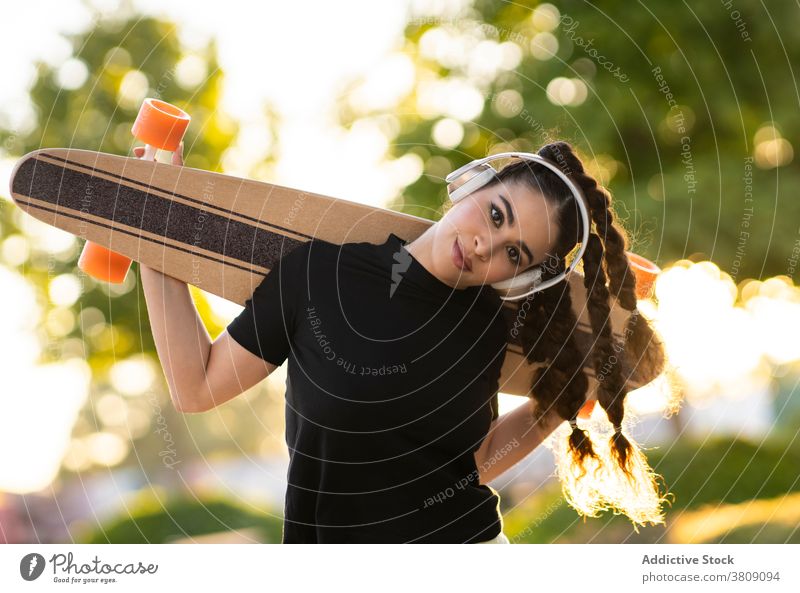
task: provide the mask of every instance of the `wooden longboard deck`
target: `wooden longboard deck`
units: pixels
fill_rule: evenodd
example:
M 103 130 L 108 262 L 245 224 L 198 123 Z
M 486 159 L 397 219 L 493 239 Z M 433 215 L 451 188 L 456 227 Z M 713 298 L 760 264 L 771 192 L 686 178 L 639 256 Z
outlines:
M 15 166 L 11 180 L 12 198 L 20 208 L 41 221 L 108 248 L 201 289 L 242 305 L 280 258 L 314 237 L 337 244 L 352 242 L 384 243 L 391 232 L 410 242 L 423 233 L 434 222 L 419 217 L 277 185 L 190 168 L 84 150 L 66 149 L 43 149 L 26 154 Z M 527 396 L 535 367 L 527 362 L 518 339 L 510 335 L 501 377 L 500 392 Z M 575 340 L 586 353 L 592 340 L 582 278 L 576 273 L 570 277 L 573 308 L 580 321 Z M 620 341 L 629 313 L 619 307 L 613 298 L 611 324 L 616 340 Z M 525 301 L 505 302 L 504 313 L 511 327 Z M 598 387 L 590 357 L 585 357 L 591 397 Z M 646 384 L 654 379 L 634 372 L 628 383 L 631 390 Z

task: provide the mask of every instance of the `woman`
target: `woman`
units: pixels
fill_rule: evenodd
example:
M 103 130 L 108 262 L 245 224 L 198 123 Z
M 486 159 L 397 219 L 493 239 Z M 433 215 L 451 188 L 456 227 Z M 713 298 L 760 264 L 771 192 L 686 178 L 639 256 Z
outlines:
M 263 280 L 242 312 L 212 344 L 184 284 L 142 265 L 142 280 L 156 345 L 175 407 L 184 412 L 202 412 L 224 403 L 264 379 L 287 359 L 286 436 L 290 457 L 282 542 L 506 543 L 497 492 L 486 484 L 522 460 L 565 420 L 571 421 L 570 450 L 578 467 L 597 457 L 587 433 L 574 422 L 586 398 L 588 384 L 570 330 L 575 324 L 566 281 L 537 293 L 521 333 L 530 361 L 551 361 L 536 377 L 530 401 L 499 418 L 496 400 L 507 335 L 501 298 L 492 285 L 546 262 L 546 275 L 561 273 L 582 232 L 576 199 L 558 175 L 539 164 L 521 160 L 502 169 L 493 180 L 450 207 L 438 222 L 410 243 L 393 234 L 382 244 L 309 242 L 287 253 Z M 625 258 L 625 235 L 613 222 L 609 195 L 588 175 L 569 144 L 560 142 L 544 146 L 538 154 L 558 165 L 581 187 L 599 235 L 591 233 L 583 259 L 594 340 L 593 363 L 598 370 L 611 352 L 606 271 L 610 274 L 610 287 L 624 308 L 635 312 L 634 279 Z M 611 366 L 597 396 L 616 430 L 609 443 L 619 470 L 630 477 L 643 457 L 621 433 L 625 385 L 619 365 Z M 628 354 L 658 365 L 660 350 L 644 317 L 632 314 Z

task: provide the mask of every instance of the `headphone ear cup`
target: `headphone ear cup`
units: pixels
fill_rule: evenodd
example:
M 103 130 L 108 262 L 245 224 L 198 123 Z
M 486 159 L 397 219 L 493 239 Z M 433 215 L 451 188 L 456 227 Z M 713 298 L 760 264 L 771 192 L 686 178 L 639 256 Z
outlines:
M 508 297 L 514 297 L 526 293 L 541 284 L 543 271 L 538 265 L 532 269 L 509 279 L 490 284 L 491 286 Z
M 492 181 L 497 173 L 495 169 L 490 165 L 486 164 L 481 165 L 467 170 L 447 186 L 448 194 L 452 202 L 457 202 Z

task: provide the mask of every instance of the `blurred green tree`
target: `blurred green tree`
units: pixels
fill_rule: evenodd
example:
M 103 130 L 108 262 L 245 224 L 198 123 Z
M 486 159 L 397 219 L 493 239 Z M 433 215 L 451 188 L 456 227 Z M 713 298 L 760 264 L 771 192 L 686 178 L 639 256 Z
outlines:
M 122 286 L 96 282 L 76 267 L 82 241 L 61 242 L 61 251 L 53 251 L 51 244 L 38 244 L 36 229 L 42 225 L 12 206 L 0 208 L 0 239 L 16 236 L 28 245 L 25 260 L 15 262 L 19 270 L 37 289 L 45 313 L 41 331 L 44 344 L 42 363 L 78 357 L 89 361 L 93 373 L 90 398 L 73 428 L 73 444 L 98 431 L 111 431 L 127 442 L 134 441 L 122 463 L 141 464 L 150 474 L 178 480 L 166 467 L 167 455 L 174 467 L 190 458 L 225 452 L 263 452 L 271 431 L 273 441 L 279 443 L 282 430 L 281 402 L 271 400 L 264 384 L 226 406 L 223 414 L 181 416 L 172 407 L 155 351 L 135 263 Z M 38 63 L 36 79 L 29 93 L 37 124 L 27 134 L 11 129 L 0 129 L 0 145 L 12 157 L 43 147 L 70 147 L 129 155 L 138 143 L 129 132 L 144 97 L 155 97 L 181 107 L 193 117 L 185 138 L 185 165 L 219 172 L 224 153 L 238 133 L 238 124 L 218 108 L 224 79 L 213 40 L 203 47 L 188 49 L 182 46 L 177 25 L 158 18 L 136 15 L 129 1 L 114 17 L 95 15 L 88 30 L 69 38 L 73 55 L 60 66 Z M 111 373 L 117 363 L 130 358 L 140 361 L 139 376 L 146 371 L 156 379 L 143 393 L 120 393 Z M 54 279 L 66 277 L 81 283 L 80 295 L 73 303 L 57 305 L 47 296 Z M 215 316 L 200 291 L 192 289 L 196 304 L 213 338 L 221 331 L 226 321 Z M 91 460 L 67 453 L 67 466 L 80 471 L 92 468 Z
M 800 52 L 800 38 L 791 31 L 797 7 L 743 0 L 728 7 L 717 2 L 689 6 L 666 3 L 631 6 L 621 0 L 600 3 L 566 0 L 556 2 L 476 0 L 459 9 L 442 2 L 409 14 L 401 51 L 413 60 L 414 82 L 393 109 L 364 100 L 364 80 L 356 80 L 343 91 L 339 103 L 340 122 L 347 126 L 359 119 L 388 115 L 392 158 L 415 154 L 422 164 L 420 176 L 403 190 L 404 211 L 430 218 L 446 198 L 443 176 L 469 160 L 505 150 L 536 151 L 544 144 L 560 138 L 571 142 L 583 154 L 588 169 L 615 194 L 618 214 L 632 235 L 634 250 L 662 265 L 683 257 L 712 260 L 737 280 L 795 273 L 788 261 L 799 235 L 800 204 L 788 197 L 800 190 L 800 173 L 790 140 L 798 136 L 797 90 L 791 82 Z

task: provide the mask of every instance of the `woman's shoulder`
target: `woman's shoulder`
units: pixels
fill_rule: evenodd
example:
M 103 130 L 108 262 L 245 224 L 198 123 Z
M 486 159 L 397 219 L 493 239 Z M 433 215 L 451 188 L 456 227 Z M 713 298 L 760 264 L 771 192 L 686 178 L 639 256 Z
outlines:
M 295 273 L 312 273 L 317 277 L 323 276 L 327 277 L 332 273 L 339 274 L 353 272 L 359 273 L 366 269 L 371 270 L 383 263 L 382 258 L 377 245 L 359 242 L 337 244 L 318 238 L 311 238 L 291 250 L 282 260 L 282 267 L 288 271 Z
M 314 259 L 328 256 L 338 246 L 327 241 L 312 237 L 311 239 L 300 242 L 289 250 L 282 246 L 281 247 L 284 254 L 281 258 L 281 262 L 292 265 L 305 265 Z

